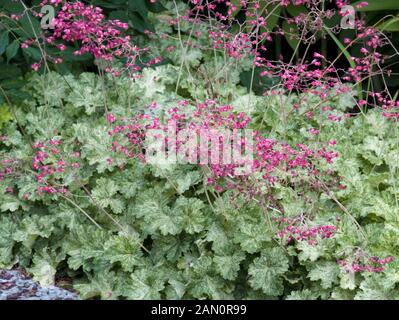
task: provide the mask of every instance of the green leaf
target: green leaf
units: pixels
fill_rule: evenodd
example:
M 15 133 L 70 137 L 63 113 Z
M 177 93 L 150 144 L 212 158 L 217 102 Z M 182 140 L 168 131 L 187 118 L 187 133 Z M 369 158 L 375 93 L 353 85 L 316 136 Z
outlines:
M 308 275 L 308 276 L 312 281 L 316 281 L 321 280 L 321 284 L 324 289 L 327 289 L 332 287 L 338 280 L 338 276 L 340 273 L 340 269 L 337 263 L 333 262 L 323 261 L 324 262 L 319 262 L 314 265 L 310 271 Z
M 380 275 L 371 275 L 365 280 L 361 282 L 360 286 L 360 290 L 357 294 L 354 299 L 357 300 L 397 300 L 399 297 L 397 290 L 393 290 L 389 287 L 385 287 Z
M 17 198 L 11 197 L 3 197 L 5 198 L 1 199 L 5 201 L 1 204 L 0 209 L 3 212 L 8 211 L 15 212 L 19 207 L 21 203 L 20 202 Z
M 276 247 L 266 251 L 262 252 L 261 256 L 253 261 L 249 268 L 248 273 L 250 275 L 249 282 L 254 289 L 261 289 L 266 295 L 273 296 L 280 296 L 283 292 L 283 281 L 282 276 L 288 269 L 288 259 L 282 249 Z
M 240 0 L 231 0 L 230 3 L 234 5 L 236 8 L 237 6 L 237 10 L 232 14 L 235 16 L 239 13 L 242 7 Z
M 187 233 L 192 234 L 201 232 L 205 228 L 207 224 L 207 220 L 203 210 L 205 208 L 205 204 L 201 200 L 193 198 L 186 198 L 182 196 L 177 199 L 175 205 L 174 210 L 178 216 L 179 223 Z
M 399 17 L 395 17 L 391 18 L 386 21 L 385 21 L 377 26 L 378 29 L 383 32 L 398 32 L 399 30 Z
M 0 70 L 3 72 L 0 72 L 0 80 L 10 79 L 15 80 L 20 76 L 21 76 L 21 70 L 16 66 L 12 64 L 6 64 L 2 63 L 1 65 L 0 63 Z M 6 86 L 4 85 L 5 81 L 2 81 L 2 84 L 3 88 Z M 27 84 L 25 83 L 27 82 L 23 82 L 23 85 Z
M 269 230 L 266 224 L 257 224 L 243 223 L 239 225 L 239 229 L 234 233 L 234 242 L 240 244 L 241 248 L 245 251 L 249 253 L 254 253 L 264 248 L 265 244 L 271 241 L 271 235 Z
M 121 291 L 121 294 L 126 297 L 133 300 L 152 300 L 161 298 L 160 292 L 165 288 L 165 279 L 162 277 L 164 276 L 160 269 L 156 268 L 144 268 L 134 272 L 129 280 L 129 284 Z
M 165 236 L 153 236 L 154 242 L 153 247 L 151 251 L 151 255 L 153 256 L 155 261 L 162 261 L 166 258 L 167 261 L 173 262 L 177 262 L 179 258 L 190 250 L 192 243 L 192 237 L 185 234 L 175 236 L 171 235 Z
M 101 81 L 92 73 L 83 73 L 79 76 L 79 80 L 68 83 L 72 88 L 72 92 L 64 98 L 65 100 L 70 103 L 75 107 L 84 107 L 86 113 L 90 115 L 96 111 L 100 107 L 104 107 L 104 97 L 102 93 Z
M 169 290 L 167 292 L 167 299 L 172 300 L 170 299 L 177 300 L 181 300 L 183 297 L 186 291 L 186 286 L 183 282 L 173 279 L 169 279 L 168 283 L 170 284 Z
M 27 57 L 32 58 L 32 59 L 37 61 L 41 59 L 42 57 L 40 50 L 36 48 L 30 47 L 22 49 L 23 52 Z
M 6 54 L 7 59 L 7 63 L 17 54 L 19 47 L 19 42 L 18 40 L 14 40 L 7 48 L 5 52 Z
M 342 289 L 354 290 L 356 287 L 356 277 L 355 273 L 351 272 L 346 272 L 341 274 L 340 285 Z
M 100 7 L 113 9 L 122 8 L 126 6 L 126 0 L 111 0 L 113 1 L 105 0 L 94 0 L 91 2 L 95 5 Z
M 272 5 L 268 5 L 267 8 L 267 13 L 264 14 L 264 17 L 267 18 L 267 22 L 266 26 L 268 30 L 273 30 L 274 28 L 277 24 L 280 18 L 280 14 L 282 10 L 282 7 L 278 4 L 274 4 Z
M 40 37 L 42 29 L 41 28 L 39 20 L 33 16 L 30 12 L 25 12 L 22 17 L 18 22 L 19 22 L 22 28 L 17 29 L 16 32 L 19 36 L 31 38 Z
M 354 298 L 354 294 L 353 292 L 348 290 L 344 290 L 340 288 L 336 288 L 331 294 L 331 299 L 334 300 L 353 300 Z
M 48 254 L 44 256 L 45 257 L 36 255 L 34 256 L 32 261 L 34 266 L 28 269 L 33 275 L 33 279 L 39 282 L 43 286 L 49 286 L 54 285 L 55 279 L 56 269 L 57 265 L 55 261 L 51 261 L 50 256 L 49 258 Z
M 215 223 L 209 228 L 206 238 L 207 241 L 212 242 L 212 250 L 217 254 L 221 255 L 225 253 L 227 248 L 230 246 L 230 243 L 225 230 L 219 225 Z
M 0 267 L 11 268 L 13 265 L 14 260 L 13 247 L 15 242 L 13 238 L 13 235 L 17 227 L 17 223 L 11 221 L 13 220 L 1 216 L 0 221 Z
M 110 238 L 104 245 L 105 249 L 105 258 L 109 260 L 112 263 L 119 262 L 125 272 L 132 272 L 135 266 L 142 266 L 143 262 L 143 258 L 141 252 L 140 243 L 140 239 L 136 237 L 132 236 L 122 235 L 123 234 Z
M 176 180 L 177 190 L 181 195 L 185 192 L 190 189 L 190 187 L 196 184 L 200 181 L 201 177 L 200 173 L 197 171 L 191 171 L 186 173 L 184 172 L 180 173 L 182 174 L 177 175 Z
M 182 225 L 179 222 L 179 217 L 177 212 L 172 211 L 168 205 L 169 199 L 157 189 L 154 188 L 140 194 L 139 193 L 137 204 L 134 208 L 133 213 L 135 216 L 144 220 L 143 229 L 147 234 L 153 234 L 159 230 L 162 235 L 166 235 L 171 234 L 175 235 L 181 232 Z
M 123 277 L 127 276 L 124 274 L 117 274 L 114 271 L 108 272 L 95 273 L 94 276 L 88 273 L 88 279 L 81 280 L 74 283 L 74 287 L 79 293 L 79 294 L 82 299 L 87 299 L 100 297 L 100 298 L 108 300 L 114 300 L 119 298 L 121 290 L 121 286 L 123 289 Z
M 147 30 L 152 32 L 156 31 L 155 30 L 152 24 L 151 25 L 147 18 L 143 17 L 143 16 L 136 12 L 129 12 L 129 25 L 133 27 L 133 29 L 134 29 L 142 33 L 143 33 Z
M 308 10 L 304 5 L 294 5 L 290 4 L 284 9 L 293 17 L 298 17 L 301 13 L 308 14 L 309 11 Z
M 237 278 L 238 272 L 240 269 L 240 264 L 245 258 L 245 254 L 242 252 L 237 252 L 232 255 L 218 256 L 214 256 L 214 260 L 216 267 L 216 269 L 223 278 L 227 280 L 233 280 Z
M 298 256 L 300 260 L 300 261 L 304 261 L 309 260 L 313 262 L 323 255 L 325 250 L 323 246 L 319 245 L 311 245 L 309 244 L 305 241 L 300 241 L 297 246 L 300 251 L 301 249 L 301 251 Z
M 108 179 L 104 178 L 101 178 L 96 181 L 96 187 L 92 191 L 92 195 L 97 204 L 103 208 L 109 207 L 114 213 L 119 214 L 122 212 L 125 207 L 125 204 L 122 198 L 118 194 L 119 188 L 113 180 Z
M 153 189 L 148 189 L 140 193 L 137 198 L 137 204 L 134 211 L 134 216 L 138 218 L 153 215 L 161 215 L 168 210 L 168 206 L 169 198 L 164 195 L 158 188 L 151 188 Z
M 283 30 L 285 35 L 285 38 L 288 43 L 294 51 L 297 50 L 298 45 L 300 44 L 299 36 L 299 30 L 296 24 L 290 24 L 286 21 L 284 21 L 282 27 Z
M 399 10 L 399 4 L 397 0 L 367 0 L 368 5 L 364 7 L 355 9 L 358 11 L 365 12 L 370 11 L 374 11 L 395 10 Z M 351 5 L 355 7 L 360 3 L 365 1 L 358 1 L 354 3 Z
M 105 250 L 105 244 L 109 238 L 109 234 L 106 232 L 92 225 L 84 225 L 82 224 L 70 233 L 64 244 L 64 248 L 69 257 L 68 262 L 69 267 L 73 270 L 77 270 L 81 267 L 87 271 L 95 269 L 99 272 L 103 272 L 109 265 L 104 258 Z
M 148 0 L 146 0 L 149 11 L 156 13 L 160 13 L 166 11 L 167 9 L 162 5 L 161 1 L 157 1 L 155 2 Z
M 286 300 L 316 300 L 319 296 L 319 294 L 308 289 L 304 289 L 304 290 L 297 291 L 293 291 L 287 296 Z
M 9 43 L 9 35 L 8 37 L 9 32 L 7 30 L 3 30 L 0 34 L 0 55 L 2 55 L 5 51 Z
M 128 4 L 129 10 L 137 12 L 144 18 L 147 16 L 148 10 L 146 3 L 146 0 L 128 0 Z

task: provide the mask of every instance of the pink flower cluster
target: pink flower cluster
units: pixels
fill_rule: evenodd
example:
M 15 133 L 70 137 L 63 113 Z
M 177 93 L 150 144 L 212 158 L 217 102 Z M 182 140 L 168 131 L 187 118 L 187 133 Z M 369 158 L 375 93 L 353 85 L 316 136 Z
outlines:
M 117 20 L 108 20 L 103 13 L 102 9 L 91 5 L 87 5 L 80 1 L 71 2 L 58 0 L 42 0 L 41 6 L 45 5 L 49 3 L 55 6 L 62 6 L 53 20 L 54 30 L 47 32 L 44 37 L 46 45 L 52 45 L 62 52 L 67 49 L 65 44 L 69 43 L 74 44 L 78 44 L 79 48 L 72 53 L 78 56 L 88 53 L 92 55 L 97 59 L 105 62 L 104 72 L 111 72 L 114 76 L 119 76 L 121 71 L 110 66 L 109 62 L 119 59 L 125 59 L 125 68 L 133 75 L 142 68 L 137 63 L 141 53 L 148 52 L 148 48 L 140 48 L 133 44 L 130 35 L 122 36 L 122 31 L 128 29 L 128 24 Z M 46 55 L 46 59 L 56 64 L 61 63 L 63 58 L 50 55 Z M 162 57 L 155 57 L 143 65 L 150 66 L 162 61 Z M 29 39 L 22 43 L 21 47 L 26 48 L 35 44 L 37 40 Z M 42 61 L 32 64 L 32 69 L 36 71 L 40 69 Z
M 154 118 L 148 115 L 140 115 L 130 119 L 116 120 L 115 115 L 107 114 L 107 122 L 114 124 L 113 128 L 109 131 L 109 135 L 113 136 L 112 151 L 124 154 L 128 158 L 146 159 L 144 146 L 147 130 L 158 129 L 165 133 L 172 127 L 175 131 L 172 137 L 159 135 L 164 148 L 181 155 L 185 161 L 209 167 L 211 173 L 209 184 L 214 184 L 220 192 L 224 189 L 221 185 L 226 178 L 235 178 L 239 181 L 245 180 L 256 172 L 261 174 L 265 182 L 274 183 L 278 181 L 281 171 L 294 177 L 304 174 L 315 175 L 320 174 L 316 168 L 319 161 L 323 160 L 331 164 L 338 154 L 323 147 L 315 150 L 303 144 L 299 144 L 294 148 L 287 144 L 264 137 L 258 132 L 250 130 L 244 134 L 242 130 L 246 130 L 251 119 L 244 113 L 235 113 L 230 105 L 219 105 L 213 100 L 207 100 L 202 103 L 197 103 L 195 111 L 189 114 L 186 109 L 187 101 L 179 102 L 177 107 L 169 109 L 167 117 L 163 125 L 159 118 Z M 195 134 L 199 137 L 205 130 L 208 135 L 204 143 L 196 144 L 188 151 L 187 146 L 187 135 L 181 134 L 185 130 Z M 232 151 L 242 152 L 245 148 L 245 154 L 241 153 L 237 160 L 227 163 L 222 161 L 221 154 L 226 145 L 231 147 Z M 231 134 L 227 138 L 220 134 L 223 129 L 228 130 Z M 237 173 L 237 169 L 245 167 L 249 170 L 245 173 Z M 218 149 L 216 161 L 209 161 Z M 209 162 L 202 162 L 203 158 Z M 216 146 L 210 143 L 217 142 Z M 226 184 L 226 188 L 232 187 Z M 156 103 L 152 108 L 156 108 Z
M 381 107 L 383 111 L 383 115 L 389 119 L 394 119 L 399 120 L 399 102 L 398 100 L 394 100 L 385 96 L 385 97 L 380 94 L 374 94 L 375 97 L 377 97 L 379 102 L 381 103 Z
M 45 142 L 37 142 L 32 146 L 36 150 L 32 160 L 32 168 L 35 172 L 36 181 L 40 184 L 36 191 L 40 195 L 44 193 L 52 194 L 57 193 L 67 193 L 67 187 L 63 186 L 62 179 L 62 174 L 73 172 L 80 168 L 81 165 L 79 161 L 80 156 L 80 152 L 75 152 L 67 157 L 63 156 L 61 148 L 62 141 L 57 139 L 52 139 Z
M 81 55 L 87 52 L 92 54 L 96 59 L 103 59 L 107 61 L 112 61 L 114 56 L 120 57 L 125 54 L 127 50 L 131 51 L 130 44 L 130 36 L 122 37 L 120 30 L 128 29 L 128 24 L 120 22 L 119 20 L 106 20 L 101 8 L 88 5 L 88 6 L 81 2 L 66 2 L 63 6 L 54 20 L 55 29 L 53 35 L 47 38 L 47 43 L 53 43 L 56 39 L 61 39 L 67 42 L 77 42 L 81 44 L 80 49 L 74 52 L 75 55 Z
M 5 157 L 7 158 L 2 159 L 0 165 L 0 181 L 3 180 L 8 177 L 12 177 L 13 175 L 17 173 L 17 169 L 19 165 L 19 161 L 18 161 L 15 159 Z
M 251 53 L 254 53 L 253 46 L 253 41 L 248 34 L 241 33 L 235 36 L 229 32 L 223 31 L 210 31 L 209 36 L 212 41 L 212 45 L 214 49 L 222 49 L 226 51 L 227 55 L 236 59 L 240 59 L 246 56 Z
M 337 229 L 334 225 L 327 225 L 309 226 L 304 223 L 302 217 L 299 218 L 277 218 L 273 219 L 278 223 L 280 227 L 284 227 L 277 233 L 277 237 L 285 240 L 287 244 L 291 243 L 294 241 L 306 241 L 312 245 L 317 245 L 317 239 L 328 239 L 333 237 Z
M 213 19 L 208 32 L 211 43 L 214 49 L 223 50 L 226 55 L 238 59 L 251 55 L 255 66 L 263 69 L 261 76 L 276 78 L 280 79 L 279 87 L 289 92 L 294 91 L 308 93 L 318 96 L 324 101 L 328 101 L 330 91 L 337 91 L 336 96 L 349 91 L 353 85 L 360 85 L 371 77 L 379 75 L 389 76 L 391 71 L 383 66 L 385 58 L 378 50 L 389 44 L 385 36 L 377 29 L 367 25 L 363 19 L 354 16 L 353 28 L 356 30 L 354 38 L 345 38 L 343 45 L 349 50 L 356 45 L 362 44 L 359 57 L 351 57 L 352 63 L 348 63 L 348 67 L 336 66 L 337 59 L 330 61 L 320 53 L 315 52 L 312 60 L 299 59 L 286 62 L 282 57 L 274 60 L 267 53 L 266 42 L 272 41 L 273 35 L 291 37 L 303 44 L 311 44 L 316 42 L 319 34 L 326 34 L 326 21 L 331 19 L 336 12 L 344 19 L 350 12 L 344 8 L 351 3 L 347 0 L 332 0 L 327 9 L 321 9 L 322 0 L 276 0 L 268 1 L 269 6 L 265 7 L 262 1 L 254 1 L 242 0 L 235 2 L 224 0 L 213 0 L 206 1 L 190 0 L 194 7 L 184 16 L 185 20 L 195 21 L 191 17 L 200 16 L 202 20 Z M 272 28 L 268 26 L 268 19 L 276 15 L 272 10 L 276 5 L 285 6 L 306 6 L 307 13 L 301 13 L 295 17 L 278 17 L 299 30 L 293 30 L 291 34 L 284 34 L 288 31 L 280 27 L 281 23 Z M 365 100 L 359 97 L 358 108 L 376 101 L 370 96 Z M 242 25 L 236 16 L 237 12 L 242 9 L 246 14 L 246 22 Z M 398 118 L 398 112 L 383 112 L 388 118 Z M 381 109 L 391 108 L 391 103 L 378 102 Z M 223 16 L 218 9 L 222 5 L 226 5 L 227 11 Z M 340 29 L 339 25 L 328 30 L 333 33 L 338 33 Z M 330 121 L 341 121 L 341 117 L 330 115 Z M 367 2 L 357 3 L 356 8 L 361 8 L 367 6 Z M 233 26 L 240 25 L 240 32 L 231 32 Z M 306 106 L 306 101 L 299 101 L 298 106 Z
M 379 273 L 385 271 L 384 265 L 390 263 L 395 259 L 391 256 L 384 258 L 379 258 L 374 256 L 368 259 L 362 259 L 367 261 L 362 262 L 357 259 L 351 263 L 346 260 L 338 260 L 337 262 L 345 271 L 354 273 L 365 272 Z
M 310 173 L 317 174 L 317 170 L 315 170 L 315 164 L 318 160 L 323 159 L 328 163 L 332 163 L 334 159 L 339 155 L 335 152 L 331 151 L 327 151 L 324 147 L 317 150 L 313 150 L 302 144 L 297 144 L 295 149 L 286 144 L 279 144 L 275 141 L 266 138 L 260 137 L 257 137 L 256 154 L 254 165 L 257 170 L 260 170 L 264 173 L 263 178 L 273 182 L 277 179 L 272 174 L 277 168 L 289 173 L 293 176 L 297 176 L 298 174 L 297 169 L 305 169 Z
M 146 130 L 151 129 L 160 129 L 159 118 L 152 119 L 147 115 L 138 115 L 130 119 L 120 119 L 116 124 L 117 119 L 113 114 L 109 113 L 106 118 L 109 123 L 115 123 L 111 130 L 107 133 L 114 138 L 112 145 L 112 152 L 123 154 L 128 159 L 136 158 L 142 161 L 145 160 L 144 145 Z M 106 161 L 111 165 L 113 163 L 113 159 L 111 158 Z

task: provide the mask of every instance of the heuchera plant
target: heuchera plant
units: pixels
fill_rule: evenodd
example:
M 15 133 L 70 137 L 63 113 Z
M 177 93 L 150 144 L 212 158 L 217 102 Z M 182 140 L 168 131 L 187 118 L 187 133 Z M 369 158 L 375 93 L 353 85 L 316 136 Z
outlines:
M 254 291 L 260 290 L 267 296 L 281 296 L 283 292 L 281 275 L 289 269 L 287 259 L 282 252 L 297 248 L 299 259 L 314 261 L 344 233 L 361 229 L 359 223 L 334 195 L 346 189 L 333 166 L 340 156 L 335 138 L 321 141 L 323 130 L 316 117 L 326 116 L 325 127 L 343 124 L 352 116 L 335 108 L 333 101 L 354 91 L 350 104 L 357 106 L 357 111 L 365 113 L 368 107 L 380 107 L 381 115 L 389 119 L 397 119 L 399 103 L 387 91 L 375 92 L 362 90 L 372 76 L 390 74 L 383 66 L 385 58 L 377 50 L 390 43 L 383 34 L 360 19 L 355 19 L 356 39 L 345 39 L 341 54 L 348 59 L 349 68 L 335 67 L 341 56 L 330 62 L 322 53 L 314 52 L 310 62 L 306 58 L 276 61 L 268 57 L 266 43 L 285 32 L 279 27 L 268 28 L 268 21 L 278 6 L 306 6 L 307 12 L 285 21 L 299 28 L 299 45 L 305 45 L 307 52 L 318 35 L 335 37 L 336 30 L 324 23 L 336 13 L 343 19 L 348 15 L 343 9 L 349 2 L 341 0 L 331 1 L 332 9 L 323 9 L 323 1 L 302 0 L 251 1 L 191 0 L 189 8 L 174 1 L 169 3 L 170 15 L 165 18 L 164 30 L 157 33 L 145 32 L 155 42 L 170 41 L 161 58 L 156 47 L 142 45 L 128 34 L 128 24 L 117 20 L 108 20 L 100 8 L 77 1 L 49 1 L 59 9 L 54 20 L 54 29 L 44 33 L 42 37 L 25 41 L 20 47 L 38 46 L 43 49 L 48 45 L 54 46 L 62 52 L 68 43 L 76 45 L 75 55 L 90 54 L 97 60 L 104 92 L 103 109 L 95 121 L 101 122 L 101 140 L 95 148 L 104 151 L 100 161 L 107 163 L 91 190 L 91 178 L 86 175 L 88 167 L 97 165 L 98 160 L 85 160 L 83 155 L 89 148 L 81 137 L 73 146 L 64 146 L 64 138 L 55 136 L 33 142 L 30 159 L 6 157 L 2 160 L 0 179 L 12 185 L 34 180 L 34 194 L 25 191 L 21 199 L 50 203 L 60 197 L 82 213 L 102 231 L 101 221 L 95 221 L 87 208 L 94 207 L 106 215 L 123 234 L 137 234 L 122 224 L 138 225 L 144 235 L 137 242 L 144 253 L 155 259 L 168 253 L 152 253 L 157 247 L 157 237 L 169 236 L 184 237 L 207 231 L 204 241 L 222 238 L 221 226 L 237 231 L 238 235 L 226 247 L 230 249 L 238 245 L 241 250 L 228 257 L 219 256 L 213 260 L 200 253 L 198 273 L 189 275 L 195 278 L 214 263 L 216 270 L 207 271 L 223 275 L 223 280 L 237 279 L 241 261 L 253 254 L 258 254 L 245 269 L 250 277 L 250 285 Z M 153 129 L 164 133 L 173 125 L 173 141 L 160 135 L 164 149 L 183 155 L 187 149 L 186 137 L 178 134 L 187 129 L 194 133 L 215 129 L 243 130 L 255 127 L 256 121 L 249 112 L 236 111 L 232 104 L 224 104 L 216 81 L 218 74 L 226 71 L 226 81 L 220 87 L 229 83 L 229 72 L 235 64 L 247 64 L 254 78 L 255 69 L 261 69 L 261 77 L 278 79 L 278 84 L 264 91 L 264 98 L 281 98 L 282 123 L 287 130 L 274 139 L 275 128 L 265 130 L 263 118 L 250 139 L 229 140 L 238 150 L 250 144 L 253 157 L 238 164 L 206 164 L 198 162 L 194 166 L 200 173 L 185 176 L 177 183 L 158 165 L 146 165 L 146 134 Z M 175 79 L 162 83 L 161 93 L 168 89 L 173 103 L 153 100 L 140 111 L 134 111 L 133 115 L 118 103 L 109 107 L 105 83 L 123 81 L 132 86 L 143 84 L 146 70 L 178 51 L 181 65 L 173 69 Z M 381 273 L 395 258 L 370 256 L 367 252 L 352 248 L 340 254 L 341 258 L 328 265 L 333 280 L 322 285 L 328 289 L 336 280 L 340 267 L 344 273 Z M 136 186 L 128 192 L 106 177 L 117 170 L 120 175 L 128 176 L 133 164 L 152 168 L 154 177 L 162 177 L 164 186 L 172 186 L 174 201 L 170 195 L 157 199 L 159 181 L 151 180 L 146 185 L 155 184 L 147 194 L 140 193 L 142 186 Z M 321 212 L 332 203 L 345 213 L 349 227 L 337 219 L 327 222 L 303 213 L 289 215 L 285 197 L 309 203 L 320 202 Z M 189 93 L 187 82 L 195 79 L 193 65 L 199 73 L 213 62 L 216 74 L 205 73 L 204 91 L 212 93 L 206 99 L 198 99 Z M 292 117 L 311 124 L 295 144 L 288 140 L 288 123 Z M 132 260 L 104 257 L 109 265 L 121 261 L 123 272 L 143 272 L 135 256 Z M 167 258 L 175 262 L 179 270 L 190 264 L 190 250 L 182 248 Z M 121 194 L 128 199 L 135 197 L 139 197 L 131 212 L 120 221 L 106 210 L 111 209 L 115 215 L 123 213 L 127 201 L 120 200 Z M 31 68 L 36 71 L 48 71 L 48 62 L 59 64 L 63 61 L 45 54 Z M 69 261 L 74 271 L 83 266 L 91 272 L 86 260 L 96 259 L 95 255 Z M 204 62 L 189 54 L 193 48 L 211 52 L 211 57 Z M 186 161 L 210 156 L 209 150 L 196 147 Z M 362 43 L 359 57 L 351 57 L 348 52 L 356 43 Z M 245 22 L 236 32 L 237 13 L 241 9 L 245 14 Z M 219 141 L 215 148 L 221 150 L 225 142 L 218 136 L 208 136 L 209 141 Z M 208 209 L 214 212 L 209 226 L 201 214 Z M 209 291 L 197 293 L 194 287 L 191 297 L 217 296 Z M 262 250 L 262 244 L 271 240 L 277 241 L 279 246 Z M 128 255 L 130 243 L 117 243 L 123 255 Z M 232 199 L 232 208 L 215 209 L 218 203 L 224 202 Z M 220 267 L 230 257 L 232 266 L 227 275 Z M 158 79 L 154 77 L 141 93 L 144 97 Z M 71 256 L 80 250 L 69 243 L 65 250 Z M 74 198 L 80 192 L 89 203 L 79 204 Z M 257 219 L 258 209 L 266 225 L 250 224 Z M 20 191 L 8 184 L 6 191 L 10 196 Z M 152 236 L 153 248 L 144 247 L 144 240 Z M 246 174 L 236 174 L 239 166 L 251 168 Z M 189 195 L 184 192 L 203 194 L 205 202 Z M 189 190 L 203 178 L 203 189 Z M 107 248 L 118 246 L 113 242 L 124 240 L 107 239 Z M 174 281 L 184 283 L 186 275 L 182 272 Z M 249 92 L 247 107 L 256 99 Z M 191 218 L 201 220 L 198 224 L 190 226 Z M 316 270 L 309 278 L 321 279 Z M 217 8 L 221 5 L 228 7 L 224 14 Z M 219 57 L 225 64 L 217 71 Z M 220 252 L 214 240 L 212 251 Z M 265 283 L 270 277 L 276 281 L 270 285 Z M 162 283 L 152 298 L 164 288 Z M 153 56 L 146 63 L 143 55 Z M 137 101 L 143 103 L 143 97 L 136 96 Z M 230 215 L 238 213 L 237 222 Z M 269 260 L 276 265 L 268 269 Z M 107 237 L 99 231 L 98 238 Z

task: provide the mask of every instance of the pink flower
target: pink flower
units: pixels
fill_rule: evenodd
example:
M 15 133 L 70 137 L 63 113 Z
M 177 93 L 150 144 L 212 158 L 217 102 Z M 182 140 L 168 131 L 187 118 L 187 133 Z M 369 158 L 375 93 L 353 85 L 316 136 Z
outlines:
M 360 52 L 363 54 L 367 55 L 369 52 L 366 48 L 365 49 L 364 47 L 360 49 Z
M 336 145 L 337 141 L 335 140 L 330 140 L 329 143 L 330 146 L 332 146 Z
M 14 191 L 13 187 L 7 187 L 5 191 L 8 193 L 13 193 Z
M 106 119 L 108 123 L 114 123 L 116 121 L 116 117 L 111 113 L 109 113 L 106 115 Z
M 55 46 L 61 51 L 65 51 L 66 50 L 66 46 L 63 44 L 59 44 Z
M 40 63 L 33 63 L 31 66 L 32 70 L 37 71 L 40 69 L 41 65 Z
M 79 168 L 80 168 L 80 163 L 74 162 L 76 163 L 72 163 L 71 166 L 71 167 L 76 169 Z
M 10 17 L 12 17 L 10 18 L 16 21 L 19 21 L 21 17 L 20 15 L 13 14 L 12 13 Z
M 309 129 L 309 133 L 312 135 L 319 135 L 320 131 L 314 128 L 310 128 L 312 129 Z
M 356 5 L 356 8 L 360 9 L 361 8 L 365 7 L 369 5 L 368 2 L 360 2 L 360 3 Z

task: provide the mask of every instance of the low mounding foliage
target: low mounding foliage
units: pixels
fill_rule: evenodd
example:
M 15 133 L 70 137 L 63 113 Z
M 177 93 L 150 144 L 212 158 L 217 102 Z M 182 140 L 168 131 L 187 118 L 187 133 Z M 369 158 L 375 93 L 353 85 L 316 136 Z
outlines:
M 34 97 L 18 107 L 18 121 L 3 124 L 3 178 L 1 182 L 1 265 L 9 267 L 18 264 L 26 268 L 43 284 L 51 284 L 58 273 L 74 278 L 74 286 L 84 298 L 100 296 L 104 298 L 273 298 L 398 298 L 395 286 L 396 262 L 375 260 L 397 255 L 396 240 L 399 232 L 395 196 L 397 157 L 396 131 L 387 129 L 392 125 L 376 111 L 337 122 L 329 120 L 328 111 L 315 114 L 311 120 L 296 115 L 287 123 L 283 124 L 279 100 L 284 98 L 287 109 L 300 97 L 258 98 L 252 124 L 271 128 L 270 135 L 278 139 L 283 133 L 290 144 L 328 140 L 340 156 L 331 168 L 343 185 L 332 192 L 327 185 L 286 178 L 270 186 L 268 201 L 262 206 L 234 189 L 217 193 L 206 182 L 204 171 L 192 165 L 150 166 L 112 151 L 111 126 L 103 115 L 103 96 L 95 93 L 101 79 L 91 74 L 83 74 L 78 78 L 68 77 L 64 80 L 53 72 L 44 77 L 37 75 L 29 76 L 27 87 Z M 178 98 L 168 88 L 175 80 L 173 66 L 146 71 L 134 84 L 122 78 L 117 80 L 117 90 L 108 96 L 108 111 L 121 116 L 126 112 L 122 104 L 128 96 L 139 105 L 146 105 L 145 89 L 150 87 L 171 106 L 178 105 Z M 41 161 L 47 170 L 58 169 L 43 183 L 35 170 L 39 155 L 45 152 L 49 155 Z M 43 81 L 47 82 L 49 96 L 36 92 L 35 88 Z M 153 71 L 164 74 L 164 78 L 154 80 Z M 89 98 L 84 105 L 78 104 L 83 95 Z M 58 188 L 64 192 L 51 192 L 45 187 Z M 320 128 L 317 136 L 310 133 L 314 127 Z M 346 99 L 334 103 L 344 108 Z M 24 128 L 24 136 L 17 129 L 17 125 Z M 308 101 L 313 106 L 319 101 Z
M 45 32 L 42 38 L 23 40 L 22 48 L 54 46 L 61 52 L 74 45 L 74 55 L 90 54 L 95 60 L 99 72 L 59 73 L 52 70 L 52 65 L 63 65 L 55 57 L 43 55 L 31 65 L 34 71 L 21 76 L 24 86 L 18 89 L 21 99 L 10 99 L 5 90 L 1 90 L 5 98 L 0 115 L 0 267 L 12 268 L 17 265 L 27 269 L 41 284 L 50 285 L 62 278 L 84 298 L 131 299 L 399 299 L 398 268 L 399 209 L 397 188 L 399 160 L 397 103 L 387 90 L 379 92 L 364 91 L 374 74 L 384 75 L 387 70 L 375 71 L 383 57 L 376 50 L 385 43 L 382 35 L 358 21 L 356 30 L 364 34 L 345 43 L 365 42 L 359 57 L 350 60 L 350 68 L 337 68 L 319 53 L 313 53 L 311 62 L 296 63 L 269 60 L 259 53 L 270 31 L 259 13 L 247 1 L 229 2 L 230 13 L 222 15 L 207 1 L 192 0 L 191 7 L 181 1 L 171 1 L 162 5 L 162 13 L 146 13 L 146 18 L 157 32 L 145 31 L 148 38 L 136 37 L 134 42 L 124 33 L 129 26 L 116 19 L 106 19 L 101 10 L 78 2 L 52 1 L 57 5 L 63 4 L 53 31 Z M 172 122 L 177 123 L 177 131 L 187 128 L 194 132 L 205 128 L 254 129 L 253 159 L 248 174 L 235 174 L 235 166 L 145 161 L 146 130 L 161 129 Z M 247 9 L 247 31 L 234 30 L 232 20 L 239 6 Z M 273 6 L 304 5 L 313 13 L 319 12 L 319 1 L 270 1 Z M 297 24 L 309 33 L 323 33 L 324 27 L 314 24 L 303 13 Z M 253 94 L 255 73 L 266 82 L 260 85 L 264 95 Z M 182 138 L 173 146 L 179 151 L 184 143 Z M 335 1 L 340 9 L 346 2 Z M 240 140 L 240 146 L 248 144 L 248 140 Z M 251 81 L 242 81 L 249 73 Z

